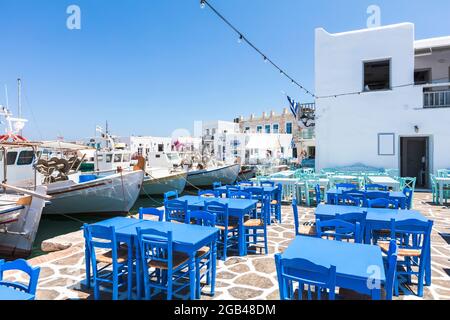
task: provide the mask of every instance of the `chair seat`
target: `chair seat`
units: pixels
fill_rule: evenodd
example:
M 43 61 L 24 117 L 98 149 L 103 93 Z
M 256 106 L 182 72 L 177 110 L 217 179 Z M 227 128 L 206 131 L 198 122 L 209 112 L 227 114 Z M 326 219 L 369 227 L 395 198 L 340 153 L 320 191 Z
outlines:
M 234 224 L 232 225 L 228 225 L 228 230 L 233 230 L 238 228 L 238 225 L 234 225 Z M 215 227 L 223 231 L 225 230 L 225 227 L 224 226 L 220 226 L 218 225 Z
M 175 252 L 173 254 L 173 259 L 172 263 L 173 265 L 173 269 L 174 269 L 184 264 L 189 261 L 189 256 L 183 253 Z M 148 264 L 149 267 L 154 267 L 152 268 L 167 270 L 168 268 L 167 264 L 166 262 L 151 260 Z
M 260 227 L 264 226 L 264 222 L 260 219 L 248 219 L 244 224 L 245 227 Z
M 315 236 L 317 235 L 316 228 L 315 226 L 303 225 L 302 224 L 299 228 L 299 234 L 304 235 L 311 236 Z
M 421 251 L 420 249 L 407 249 L 401 248 L 399 249 L 398 250 L 398 256 L 409 257 L 420 257 L 422 252 Z M 388 252 L 389 250 L 389 242 L 382 241 L 380 242 L 379 240 L 378 245 L 383 251 L 384 252 Z
M 111 264 L 113 263 L 112 254 L 112 250 L 110 250 L 106 252 L 101 254 L 97 254 L 96 257 L 97 262 L 102 263 Z M 128 250 L 126 246 L 121 246 L 118 251 L 117 258 L 117 262 L 122 264 L 126 262 L 128 258 Z
M 205 246 L 201 248 L 197 251 L 196 255 L 197 257 L 201 257 L 210 252 L 210 247 L 206 246 Z

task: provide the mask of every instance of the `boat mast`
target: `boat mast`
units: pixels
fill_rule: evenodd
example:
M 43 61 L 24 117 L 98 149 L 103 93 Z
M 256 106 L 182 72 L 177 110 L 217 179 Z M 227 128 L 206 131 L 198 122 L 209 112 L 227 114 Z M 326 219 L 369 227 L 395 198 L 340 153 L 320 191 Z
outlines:
M 22 114 L 21 99 L 21 79 L 19 78 L 17 79 L 18 85 L 18 118 L 21 118 Z M 19 135 L 22 136 L 23 136 L 23 132 L 22 128 L 19 132 Z

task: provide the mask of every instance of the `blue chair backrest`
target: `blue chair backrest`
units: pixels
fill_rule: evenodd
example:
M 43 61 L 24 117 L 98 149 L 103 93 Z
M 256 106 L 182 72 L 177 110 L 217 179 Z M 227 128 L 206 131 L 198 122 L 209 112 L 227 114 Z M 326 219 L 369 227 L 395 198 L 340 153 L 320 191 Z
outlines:
M 377 199 L 367 200 L 367 207 L 370 208 L 383 208 L 398 209 L 399 207 L 399 205 L 398 200 L 394 199 L 380 198 Z
M 188 201 L 172 200 L 166 200 L 165 203 L 165 207 L 166 221 L 171 222 L 172 220 L 185 223 L 189 223 L 190 222 L 188 209 Z
M 252 199 L 252 194 L 248 192 L 244 191 L 236 191 L 234 192 L 230 191 L 228 195 L 228 198 L 235 199 Z
M 227 229 L 229 224 L 229 213 L 228 204 L 223 204 L 219 202 L 215 201 L 207 201 L 205 205 L 205 210 L 210 213 L 214 214 L 216 217 L 216 225 L 224 227 Z
M 215 198 L 219 197 L 219 192 L 214 190 L 199 190 L 198 195 L 199 196 L 204 197 L 208 197 Z
M 178 192 L 176 191 L 171 191 L 164 193 L 164 201 L 175 199 L 179 198 L 178 197 Z
M 385 288 L 386 296 L 386 300 L 392 300 L 395 278 L 396 278 L 397 262 L 398 248 L 395 240 L 391 240 L 390 243 L 389 250 L 387 256 L 387 262 L 386 279 Z
M 358 186 L 354 184 L 342 183 L 338 183 L 337 185 L 336 183 L 336 188 L 339 189 L 344 189 L 357 190 L 358 188 Z
M 356 243 L 361 243 L 362 240 L 361 235 L 361 226 L 359 222 L 353 223 L 343 220 L 337 219 L 322 221 L 318 218 L 316 221 L 316 230 L 318 238 L 323 238 L 330 239 L 338 241 L 354 239 Z
M 261 181 L 260 184 L 261 187 L 275 187 L 275 182 L 273 181 Z
M 32 267 L 25 259 L 19 259 L 14 261 L 0 263 L 0 285 L 10 287 L 30 294 L 35 296 L 39 277 L 40 269 L 39 267 Z M 20 271 L 26 273 L 29 277 L 29 281 L 28 285 L 21 283 L 12 282 L 8 281 L 4 281 L 4 271 L 13 271 Z
M 297 203 L 297 199 L 295 198 L 293 198 L 292 202 L 292 206 L 294 218 L 295 234 L 295 235 L 299 235 L 299 223 L 300 225 L 299 219 Z
M 158 221 L 163 221 L 164 219 L 164 211 L 156 208 L 146 208 L 140 207 L 139 210 L 139 219 L 144 219 L 144 215 L 149 215 L 158 217 Z
M 404 188 L 403 192 L 406 197 L 406 201 L 407 207 L 409 209 L 413 208 L 412 207 L 413 192 L 410 188 L 406 187 L 407 188 Z
M 84 227 L 85 235 L 87 243 L 91 257 L 91 261 L 92 265 L 95 270 L 97 269 L 96 249 L 110 249 L 112 254 L 112 259 L 113 263 L 116 263 L 118 258 L 118 248 L 117 239 L 114 226 L 109 227 L 97 225 L 91 225 L 85 224 Z
M 388 187 L 384 185 L 376 184 L 366 184 L 365 186 L 365 190 L 367 191 L 371 190 L 382 191 L 388 191 Z
M 213 185 L 213 189 L 220 188 L 222 185 L 222 183 L 220 182 L 214 182 Z
M 190 211 L 189 215 L 191 219 L 195 221 L 195 223 L 199 225 L 211 227 L 215 227 L 216 223 L 216 215 L 213 213 L 205 211 L 199 210 L 195 210 L 197 211 Z
M 173 236 L 171 231 L 166 232 L 162 232 L 154 229 L 143 229 L 139 228 L 136 228 L 139 247 L 139 252 L 140 252 L 142 261 L 146 264 L 150 261 L 160 262 L 168 265 L 168 270 L 172 270 L 173 258 L 172 260 L 173 250 Z
M 249 188 L 245 188 L 247 189 L 245 191 L 252 194 L 252 199 L 259 200 L 257 201 L 262 201 L 264 196 L 264 188 L 262 187 L 253 187 Z
M 427 221 L 423 221 L 415 219 L 410 219 L 402 221 L 395 221 L 395 219 L 391 219 L 391 239 L 399 240 L 397 244 L 399 249 L 410 249 L 421 250 L 422 257 L 427 254 L 429 241 L 430 241 L 432 227 L 434 222 L 430 220 Z
M 334 300 L 335 296 L 336 278 L 336 266 L 325 267 L 314 264 L 307 260 L 301 259 L 283 259 L 281 254 L 275 254 L 275 260 L 281 300 L 292 299 L 293 297 L 288 295 L 293 285 L 293 282 L 298 282 L 302 286 L 306 284 L 308 289 L 307 296 L 308 300 L 312 300 L 311 286 L 315 286 L 318 299 L 322 299 L 322 290 L 328 289 L 328 299 Z M 302 299 L 303 288 L 299 288 L 298 298 Z
M 251 187 L 255 185 L 254 184 L 252 181 L 240 181 L 236 183 L 238 184 L 236 185 L 243 186 L 247 186 Z

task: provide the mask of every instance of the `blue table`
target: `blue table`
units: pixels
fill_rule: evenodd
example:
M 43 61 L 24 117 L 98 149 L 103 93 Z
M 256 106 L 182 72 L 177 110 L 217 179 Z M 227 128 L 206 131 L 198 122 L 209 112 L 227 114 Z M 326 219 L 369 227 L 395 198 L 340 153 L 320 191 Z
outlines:
M 183 201 L 188 201 L 188 206 L 189 210 L 204 210 L 206 202 L 216 201 L 223 204 L 228 204 L 229 211 L 229 215 L 238 219 L 238 249 L 240 257 L 245 255 L 245 244 L 244 221 L 244 217 L 249 214 L 255 209 L 258 202 L 257 200 L 238 199 L 220 198 L 208 198 L 196 196 L 184 196 L 177 199 Z
M 329 220 L 335 218 L 336 214 L 342 214 L 360 212 L 367 212 L 367 214 L 363 232 L 364 234 L 364 241 L 367 245 L 371 243 L 371 238 L 372 230 L 390 229 L 392 218 L 396 221 L 403 221 L 411 219 L 416 219 L 424 222 L 429 221 L 422 213 L 416 210 L 387 209 L 373 208 L 365 208 L 353 206 L 320 204 L 316 209 L 315 215 L 316 219 L 325 220 Z M 431 254 L 428 258 L 426 272 L 426 284 L 431 285 Z M 428 252 L 431 252 L 431 248 L 428 248 Z
M 34 295 L 21 291 L 6 286 L 0 285 L 0 300 L 34 300 Z
M 146 229 L 151 228 L 162 232 L 173 231 L 173 250 L 180 252 L 186 253 L 189 257 L 190 291 L 190 298 L 195 300 L 195 257 L 197 250 L 214 242 L 212 254 L 212 277 L 211 282 L 212 292 L 214 292 L 216 265 L 216 240 L 218 236 L 218 229 L 214 228 L 195 225 L 133 219 L 122 217 L 114 218 L 99 222 L 94 224 L 109 227 L 114 226 L 118 242 L 125 242 L 131 248 L 138 248 L 137 243 L 137 235 L 136 228 Z M 141 283 L 141 268 L 140 254 L 136 252 L 137 297 L 141 297 L 142 286 Z M 90 283 L 90 256 L 88 251 L 88 246 L 86 246 L 86 265 L 87 283 Z
M 407 198 L 403 192 L 390 192 L 376 191 L 379 192 L 389 194 L 388 198 L 393 200 L 397 200 L 399 203 L 399 207 L 403 209 L 406 209 L 406 202 Z M 332 188 L 328 190 L 326 194 L 326 198 L 327 204 L 335 204 L 336 199 L 340 197 L 342 193 L 349 190 L 338 189 L 336 188 Z M 372 191 L 367 191 L 370 192 L 374 192 Z
M 328 240 L 317 238 L 302 236 L 297 236 L 281 256 L 285 259 L 293 259 L 297 258 L 307 260 L 315 264 L 329 268 L 332 265 L 336 266 L 336 285 L 337 287 L 350 289 L 361 293 L 371 295 L 373 299 L 381 299 L 381 284 L 385 282 L 385 272 L 383 262 L 381 249 L 377 246 Z M 369 288 L 368 283 L 374 284 Z

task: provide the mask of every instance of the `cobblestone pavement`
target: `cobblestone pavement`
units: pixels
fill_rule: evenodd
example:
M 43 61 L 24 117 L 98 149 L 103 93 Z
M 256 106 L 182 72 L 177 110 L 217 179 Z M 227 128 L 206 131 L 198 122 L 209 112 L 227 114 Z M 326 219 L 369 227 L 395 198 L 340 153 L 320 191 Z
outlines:
M 244 257 L 231 256 L 225 262 L 218 261 L 215 299 L 255 299 L 262 300 L 279 298 L 273 254 L 282 251 L 287 247 L 294 236 L 292 208 L 287 204 L 283 209 L 282 224 L 272 224 L 269 228 L 269 255 L 255 254 Z M 65 250 L 52 253 L 30 260 L 32 264 L 41 266 L 41 272 L 39 281 L 37 299 L 92 299 L 92 291 L 85 288 L 80 282 L 85 276 L 82 234 L 79 232 L 71 235 L 72 246 Z M 424 289 L 424 299 L 450 299 L 450 208 L 431 204 L 431 193 L 416 193 L 413 207 L 434 221 L 432 238 L 432 285 Z M 302 222 L 313 220 L 314 209 L 310 208 L 298 207 Z M 209 288 L 205 286 L 203 290 L 202 299 L 212 299 L 207 293 Z M 403 295 L 394 299 L 420 299 L 413 295 Z M 13 279 L 22 279 L 17 274 L 10 274 L 6 276 Z M 411 289 L 416 290 L 415 285 Z M 103 297 L 108 298 L 109 294 Z

